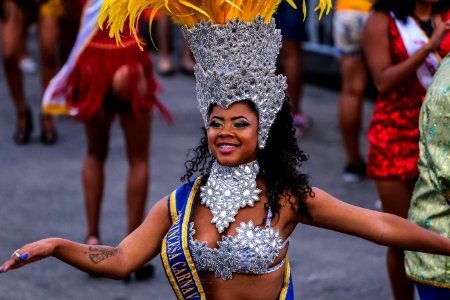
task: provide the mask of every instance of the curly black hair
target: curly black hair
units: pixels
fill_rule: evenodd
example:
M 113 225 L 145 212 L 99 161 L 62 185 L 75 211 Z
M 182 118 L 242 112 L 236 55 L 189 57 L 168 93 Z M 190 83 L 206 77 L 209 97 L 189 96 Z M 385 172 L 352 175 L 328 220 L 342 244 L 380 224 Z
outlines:
M 257 150 L 257 159 L 260 169 L 259 176 L 264 179 L 266 186 L 266 194 L 268 198 L 268 204 L 274 214 L 279 212 L 281 196 L 286 197 L 290 203 L 292 208 L 298 213 L 303 216 L 309 216 L 305 201 L 308 196 L 314 196 L 306 174 L 301 173 L 299 169 L 307 159 L 306 155 L 298 146 L 295 134 L 295 130 L 292 124 L 292 109 L 286 96 L 281 109 L 278 113 L 269 133 L 265 148 Z M 210 172 L 214 159 L 208 150 L 207 135 L 206 129 L 202 128 L 202 136 L 199 145 L 195 148 L 190 150 L 190 156 L 192 157 L 185 162 L 186 174 L 180 179 L 183 181 L 191 181 L 193 174 L 206 175 Z M 255 112 L 257 111 L 252 101 L 244 100 Z

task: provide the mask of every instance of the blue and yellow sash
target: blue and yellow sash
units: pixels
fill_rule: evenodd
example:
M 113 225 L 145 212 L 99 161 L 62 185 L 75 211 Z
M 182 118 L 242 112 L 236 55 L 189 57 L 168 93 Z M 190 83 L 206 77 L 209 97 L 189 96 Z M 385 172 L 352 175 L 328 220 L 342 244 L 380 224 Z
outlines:
M 200 186 L 201 182 L 201 176 L 193 182 L 185 184 L 180 187 L 171 193 L 168 204 L 169 208 L 169 215 L 171 219 L 172 225 L 162 243 L 161 252 L 161 257 L 166 274 L 178 300 L 192 299 L 199 300 L 206 300 L 206 297 L 201 279 L 191 256 L 189 248 L 189 225 L 192 215 L 195 197 Z M 282 290 L 280 291 L 279 300 L 293 300 L 293 288 L 289 262 L 286 258 L 286 263 Z

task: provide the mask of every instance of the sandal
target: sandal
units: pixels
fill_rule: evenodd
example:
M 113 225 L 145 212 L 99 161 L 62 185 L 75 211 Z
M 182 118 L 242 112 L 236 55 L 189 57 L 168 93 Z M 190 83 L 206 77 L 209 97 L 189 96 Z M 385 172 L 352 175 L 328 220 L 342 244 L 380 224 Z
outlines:
M 17 127 L 16 131 L 13 136 L 14 142 L 18 145 L 22 145 L 27 143 L 30 141 L 30 137 L 31 133 L 33 130 L 33 126 L 31 110 L 28 107 L 23 111 L 18 112 L 17 117 Z
M 58 135 L 53 123 L 53 120 L 51 116 L 47 114 L 41 114 L 41 134 L 40 139 L 42 143 L 47 145 L 51 145 L 56 143 L 58 139 Z

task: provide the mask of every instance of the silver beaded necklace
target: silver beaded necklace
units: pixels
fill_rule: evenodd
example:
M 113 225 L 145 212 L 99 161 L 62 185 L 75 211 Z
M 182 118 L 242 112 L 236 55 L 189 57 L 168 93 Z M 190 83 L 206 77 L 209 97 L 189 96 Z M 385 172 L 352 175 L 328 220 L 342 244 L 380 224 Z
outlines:
M 234 167 L 222 166 L 216 161 L 214 162 L 206 185 L 200 188 L 201 190 L 200 196 L 201 200 L 201 204 L 205 205 L 210 208 L 213 217 L 210 223 L 215 223 L 219 233 L 222 233 L 225 229 L 229 227 L 229 224 L 235 221 L 235 217 L 239 209 L 248 206 L 253 207 L 254 203 L 259 200 L 259 193 L 262 191 L 256 187 L 256 178 L 259 171 L 259 166 L 256 160 L 252 162 Z

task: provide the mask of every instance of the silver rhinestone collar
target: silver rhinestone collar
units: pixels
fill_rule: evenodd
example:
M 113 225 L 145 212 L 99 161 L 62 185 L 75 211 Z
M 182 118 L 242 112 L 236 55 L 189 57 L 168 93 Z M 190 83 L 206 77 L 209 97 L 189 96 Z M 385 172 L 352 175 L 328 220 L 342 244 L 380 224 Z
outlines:
M 214 223 L 220 234 L 228 227 L 230 223 L 235 221 L 235 217 L 239 209 L 248 206 L 253 207 L 254 203 L 259 200 L 259 193 L 262 191 L 256 187 L 256 177 L 259 171 L 259 166 L 256 160 L 252 162 L 234 167 L 220 166 L 217 161 L 214 162 L 206 185 L 200 188 L 201 190 L 200 196 L 201 200 L 201 204 L 205 205 L 210 208 L 213 217 L 210 223 Z

